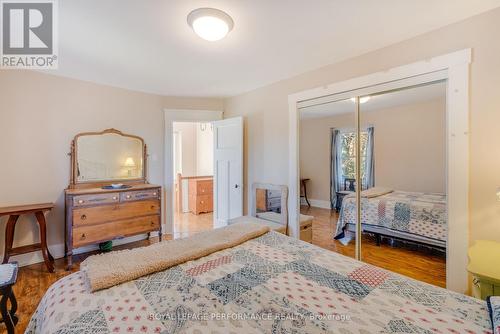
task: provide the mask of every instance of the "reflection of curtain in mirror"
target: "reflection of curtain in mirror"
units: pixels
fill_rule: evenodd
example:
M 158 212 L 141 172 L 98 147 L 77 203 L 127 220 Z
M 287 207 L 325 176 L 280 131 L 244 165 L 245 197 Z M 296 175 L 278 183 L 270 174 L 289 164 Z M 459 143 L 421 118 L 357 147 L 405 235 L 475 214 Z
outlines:
M 375 186 L 375 173 L 374 168 L 375 170 L 374 149 L 374 126 L 367 128 L 367 141 L 365 165 L 365 176 L 364 185 L 365 189 L 371 188 Z
M 331 154 L 330 159 L 331 163 L 330 178 L 330 193 L 331 209 L 334 209 L 336 205 L 337 191 L 339 191 L 341 182 L 340 179 L 342 177 L 341 168 L 341 163 L 340 144 L 341 140 L 340 135 L 340 131 L 336 129 L 331 129 Z

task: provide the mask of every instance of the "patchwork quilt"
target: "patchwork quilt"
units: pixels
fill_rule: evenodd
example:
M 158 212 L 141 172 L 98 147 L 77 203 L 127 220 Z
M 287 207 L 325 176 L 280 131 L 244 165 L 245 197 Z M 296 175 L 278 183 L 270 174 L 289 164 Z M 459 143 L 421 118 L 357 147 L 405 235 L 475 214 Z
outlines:
M 370 225 L 384 228 L 390 231 L 399 231 L 427 238 L 433 240 L 446 241 L 447 231 L 446 204 L 446 196 L 442 194 L 419 193 L 413 192 L 394 191 L 388 194 L 372 198 L 361 198 L 361 223 L 364 225 Z M 337 226 L 336 236 L 341 236 L 348 223 L 356 225 L 356 198 L 353 196 L 346 196 L 343 200 L 340 214 Z
M 60 280 L 50 287 L 31 319 L 26 333 L 197 333 L 347 333 L 491 333 L 491 323 L 485 302 L 410 279 L 349 258 L 275 232 L 269 232 L 260 237 L 196 260 L 98 292 L 89 293 L 82 271 L 72 274 Z

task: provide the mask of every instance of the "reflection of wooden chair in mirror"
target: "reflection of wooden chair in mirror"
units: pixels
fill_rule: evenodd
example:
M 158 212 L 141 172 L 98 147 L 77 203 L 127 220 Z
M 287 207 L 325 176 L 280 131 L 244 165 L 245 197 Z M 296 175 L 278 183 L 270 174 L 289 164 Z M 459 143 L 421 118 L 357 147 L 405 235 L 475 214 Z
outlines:
M 353 178 L 345 178 L 344 181 L 344 191 L 351 191 L 351 192 L 355 191 L 355 183 L 357 181 Z

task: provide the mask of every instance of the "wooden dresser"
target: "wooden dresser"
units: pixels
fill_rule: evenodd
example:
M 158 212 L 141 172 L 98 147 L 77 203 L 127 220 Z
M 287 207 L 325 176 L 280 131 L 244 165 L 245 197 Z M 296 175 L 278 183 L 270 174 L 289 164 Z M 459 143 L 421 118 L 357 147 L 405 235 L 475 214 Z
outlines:
M 281 192 L 276 190 L 262 189 L 256 189 L 256 209 L 262 212 L 266 212 L 270 211 L 279 213 L 281 210 Z
M 201 213 L 207 213 L 213 211 L 213 178 L 193 178 L 189 180 L 189 185 L 188 187 L 189 197 L 188 201 L 189 211 L 197 215 Z
M 72 266 L 72 259 L 73 249 L 102 242 L 154 231 L 158 231 L 161 237 L 161 187 L 157 185 L 145 184 L 139 184 L 127 189 L 110 190 L 98 188 L 80 189 L 67 189 L 65 193 L 66 201 L 66 254 L 68 261 L 68 266 Z
M 147 150 L 143 138 L 133 135 L 125 134 L 115 129 L 108 129 L 100 132 L 89 132 L 77 134 L 71 144 L 71 175 L 70 184 L 65 193 L 65 209 L 66 213 L 65 236 L 65 245 L 68 270 L 72 265 L 72 255 L 75 248 L 91 245 L 131 236 L 158 231 L 161 242 L 161 215 L 162 209 L 161 186 L 147 183 Z

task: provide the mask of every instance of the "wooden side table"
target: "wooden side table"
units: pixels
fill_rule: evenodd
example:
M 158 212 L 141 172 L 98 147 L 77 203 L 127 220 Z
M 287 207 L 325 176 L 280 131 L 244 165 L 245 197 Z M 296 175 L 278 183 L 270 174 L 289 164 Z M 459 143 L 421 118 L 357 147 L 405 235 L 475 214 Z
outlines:
M 345 196 L 354 193 L 351 191 L 337 191 L 336 194 L 336 203 L 335 208 L 336 212 L 340 212 L 342 205 L 343 199 Z
M 51 210 L 55 205 L 52 203 L 45 203 L 41 204 L 35 204 L 0 208 L 0 217 L 5 216 L 9 216 L 6 226 L 5 239 L 5 249 L 2 263 L 6 264 L 11 256 L 28 253 L 40 250 L 41 249 L 45 264 L 49 272 L 54 272 L 54 260 L 47 247 L 46 236 L 46 222 L 44 213 Z M 40 232 L 40 243 L 13 248 L 13 243 L 16 223 L 17 223 L 19 216 L 24 214 L 34 214 L 37 220 Z
M 482 240 L 477 240 L 468 252 L 469 258 L 469 262 L 467 269 L 474 277 L 474 289 L 473 293 L 475 297 L 482 299 L 486 299 L 487 296 L 500 296 L 500 243 L 498 242 Z
M 16 282 L 17 278 L 18 266 L 16 262 L 0 265 L 0 313 L 2 317 L 1 322 L 4 322 L 6 326 L 8 334 L 14 334 L 14 328 L 18 321 L 18 319 L 15 314 L 17 310 L 17 303 L 12 287 Z M 9 300 L 12 308 L 9 310 L 7 306 Z

